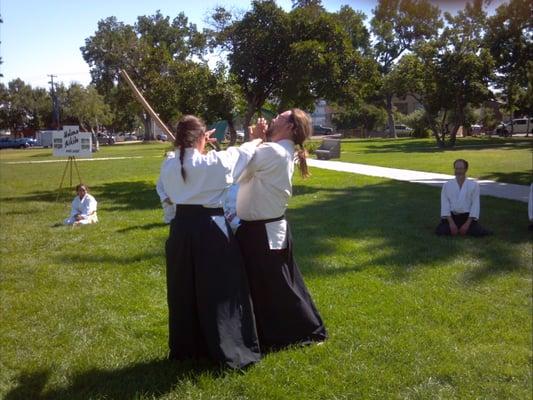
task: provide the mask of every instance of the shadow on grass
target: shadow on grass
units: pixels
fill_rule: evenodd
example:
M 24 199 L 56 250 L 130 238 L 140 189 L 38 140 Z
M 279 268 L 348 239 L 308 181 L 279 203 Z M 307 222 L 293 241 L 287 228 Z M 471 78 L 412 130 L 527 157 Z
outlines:
M 120 233 L 128 232 L 134 230 L 149 230 L 157 228 L 166 227 L 170 225 L 162 222 L 160 223 L 150 223 L 143 225 L 133 226 L 125 228 L 120 229 L 115 232 Z
M 145 181 L 126 181 L 122 182 L 113 182 L 91 187 L 90 192 L 98 202 L 99 208 L 110 211 L 123 210 L 135 210 L 154 209 L 160 207 L 160 202 L 153 183 Z M 1 198 L 0 201 L 11 202 L 30 202 L 34 201 L 51 202 L 56 202 L 59 190 L 53 190 L 49 191 L 38 191 L 26 196 L 10 197 Z M 64 189 L 60 195 L 60 201 L 70 201 L 76 196 L 73 190 L 69 196 L 68 191 Z
M 479 178 L 481 180 L 492 180 L 500 182 L 511 182 L 517 184 L 526 185 L 530 185 L 533 181 L 533 171 L 529 171 L 505 172 L 491 172 Z
M 48 390 L 44 389 L 51 372 L 43 371 L 30 374 L 23 373 L 17 377 L 17 386 L 6 395 L 5 400 L 51 400 L 100 398 L 121 399 L 129 399 L 142 397 L 153 398 L 162 396 L 181 384 L 191 383 L 195 384 L 201 374 L 208 374 L 212 376 L 223 376 L 229 372 L 211 364 L 206 364 L 187 362 L 180 363 L 164 360 L 154 360 L 114 370 L 94 369 L 75 375 L 68 386 Z
M 98 254 L 98 255 L 74 253 L 61 255 L 56 257 L 56 262 L 64 264 L 82 264 L 86 265 L 93 264 L 103 264 L 121 265 L 125 266 L 140 262 L 145 262 L 148 260 L 157 260 L 153 265 L 159 265 L 164 262 L 164 247 L 161 247 L 160 251 L 147 252 L 138 254 L 134 254 L 122 256 L 113 254 Z
M 521 148 L 533 145 L 533 141 L 528 139 L 498 139 L 494 138 L 486 139 L 459 139 L 455 147 L 449 147 L 441 148 L 437 146 L 435 141 L 429 141 L 417 139 L 403 138 L 398 139 L 382 139 L 368 140 L 363 142 L 359 139 L 347 140 L 343 140 L 343 143 L 355 143 L 360 144 L 365 143 L 364 148 L 358 149 L 357 152 L 366 153 L 395 153 L 402 152 L 406 153 L 421 152 L 446 152 L 458 150 L 479 150 L 499 148 L 513 150 L 511 149 Z
M 485 203 L 496 204 L 484 210 L 482 224 L 495 231 L 495 235 L 487 238 L 439 237 L 433 233 L 439 221 L 440 201 L 440 190 L 435 188 L 392 181 L 382 183 L 360 187 L 328 188 L 294 186 L 296 193 L 302 192 L 315 198 L 302 206 L 289 209 L 288 216 L 295 238 L 295 249 L 298 263 L 306 275 L 325 276 L 357 271 L 378 266 L 389 267 L 392 279 L 407 279 L 419 268 L 446 266 L 458 257 L 467 254 L 480 261 L 481 267 L 475 272 L 464 277 L 467 282 L 476 283 L 494 274 L 516 272 L 522 272 L 528 268 L 519 252 L 510 251 L 509 246 L 528 242 L 529 235 L 525 228 L 508 223 L 522 213 L 523 204 L 506 200 L 492 199 L 486 202 L 482 197 L 482 208 Z M 365 253 L 367 262 L 355 256 L 351 264 L 345 260 L 350 252 Z

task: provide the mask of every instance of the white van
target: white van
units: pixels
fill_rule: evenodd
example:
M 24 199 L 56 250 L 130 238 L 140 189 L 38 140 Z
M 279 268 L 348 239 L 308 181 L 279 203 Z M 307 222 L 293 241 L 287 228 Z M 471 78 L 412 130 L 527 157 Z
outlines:
M 503 134 L 505 136 L 512 134 L 510 133 L 517 134 L 522 134 L 533 133 L 533 118 L 525 118 L 517 118 L 512 120 L 512 122 L 507 123 L 498 125 L 496 129 L 495 128 L 495 133 L 499 134 Z

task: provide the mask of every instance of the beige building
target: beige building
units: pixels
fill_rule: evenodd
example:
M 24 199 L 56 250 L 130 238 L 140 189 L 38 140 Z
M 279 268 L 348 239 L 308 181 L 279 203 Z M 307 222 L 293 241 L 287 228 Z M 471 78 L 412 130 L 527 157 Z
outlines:
M 424 108 L 413 96 L 408 94 L 404 97 L 398 97 L 394 96 L 392 100 L 393 105 L 397 110 L 399 112 L 406 115 L 410 114 L 415 111 Z

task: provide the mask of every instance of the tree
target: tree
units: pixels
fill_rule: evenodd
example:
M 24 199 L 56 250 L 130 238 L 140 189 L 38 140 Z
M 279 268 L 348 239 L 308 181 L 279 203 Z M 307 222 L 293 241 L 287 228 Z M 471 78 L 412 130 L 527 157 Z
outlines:
M 388 81 L 394 91 L 400 95 L 411 94 L 425 108 L 427 125 L 434 134 L 438 146 L 454 146 L 458 129 L 467 122 L 467 111 L 469 106 L 479 106 L 493 95 L 488 89 L 493 67 L 493 60 L 487 49 L 483 47 L 483 32 L 486 17 L 481 0 L 477 0 L 472 4 L 468 4 L 454 16 L 448 13 L 444 14 L 448 24 L 439 37 L 432 40 L 418 43 L 413 49 L 413 53 L 406 55 L 392 68 Z M 446 128 L 449 122 L 452 127 L 451 132 Z M 445 139 L 449 133 L 448 141 Z
M 486 24 L 486 14 L 483 8 L 483 0 L 474 0 L 472 4 L 467 2 L 464 10 L 459 11 L 455 16 L 445 13 L 447 25 L 442 34 L 442 48 L 439 55 L 440 71 L 439 89 L 444 93 L 448 94 L 453 106 L 449 106 L 454 115 L 453 126 L 450 139 L 450 145 L 454 147 L 458 128 L 465 123 L 465 112 L 468 105 L 477 106 L 493 96 L 488 86 L 493 76 L 494 61 L 489 51 L 483 45 L 484 28 Z
M 114 114 L 124 120 L 124 113 L 119 108 L 134 110 L 145 126 L 145 140 L 154 139 L 150 118 L 136 102 L 128 88 L 119 83 L 119 69 L 125 69 L 150 103 L 158 110 L 162 119 L 167 122 L 176 118 L 181 113 L 178 104 L 182 103 L 183 90 L 175 86 L 176 81 L 183 81 L 183 77 L 175 75 L 180 73 L 191 77 L 191 68 L 195 72 L 204 71 L 196 68 L 197 64 L 191 61 L 192 57 L 201 53 L 205 45 L 204 37 L 198 32 L 194 24 L 189 24 L 185 15 L 181 13 L 171 21 L 169 17 L 164 17 L 159 11 L 153 16 L 140 16 L 134 26 L 119 22 L 114 16 L 98 22 L 98 28 L 94 35 L 87 39 L 85 45 L 81 49 L 84 58 L 91 68 L 92 81 L 99 92 L 103 93 L 107 101 L 112 105 Z M 186 94 L 193 97 L 193 91 Z
M 67 89 L 67 99 L 63 106 L 64 120 L 71 119 L 85 130 L 94 133 L 98 132 L 101 125 L 108 125 L 112 120 L 112 116 L 109 105 L 104 102 L 103 96 L 99 94 L 94 86 L 90 85 L 86 88 L 79 84 L 74 83 Z
M 531 86 L 531 80 L 528 76 L 528 70 L 533 68 L 532 56 L 533 52 L 533 23 L 531 19 L 531 2 L 527 0 L 512 0 L 507 4 L 503 4 L 497 8 L 496 13 L 487 20 L 487 28 L 485 38 L 485 44 L 489 49 L 496 65 L 496 74 L 494 78 L 494 83 L 497 88 L 502 90 L 502 94 L 506 102 L 506 108 L 513 119 L 516 110 L 521 108 L 531 114 L 531 96 L 527 95 L 528 85 Z
M 218 8 L 213 15 L 215 30 L 210 31 L 213 37 L 212 46 L 221 48 L 228 52 L 228 58 L 231 73 L 240 87 L 247 104 L 244 119 L 244 125 L 249 126 L 252 117 L 262 106 L 273 93 L 283 78 L 287 68 L 290 49 L 288 39 L 290 35 L 288 15 L 272 0 L 262 1 L 254 0 L 252 4 L 252 9 L 244 14 L 241 19 L 233 20 L 231 14 L 222 8 Z
M 365 81 L 361 78 L 366 67 L 360 49 L 368 47 L 368 33 L 364 28 L 362 16 L 345 7 L 340 14 L 329 13 L 317 6 L 303 5 L 294 8 L 290 13 L 286 13 L 272 1 L 252 1 L 252 9 L 240 18 L 236 18 L 223 8 L 216 9 L 212 17 L 211 44 L 212 49 L 219 48 L 227 51 L 230 70 L 240 88 L 246 102 L 244 125 L 248 125 L 253 115 L 267 103 L 273 104 L 278 110 L 296 106 L 305 109 L 312 109 L 317 98 L 324 98 L 333 101 L 360 91 Z M 351 31 L 341 24 L 346 20 Z
M 396 138 L 392 105 L 393 87 L 386 78 L 391 71 L 394 64 L 406 51 L 410 50 L 421 41 L 430 40 L 436 36 L 443 25 L 438 7 L 434 6 L 427 0 L 379 0 L 377 7 L 373 11 L 374 16 L 371 21 L 372 32 L 375 38 L 374 43 L 374 53 L 384 80 L 382 91 L 388 115 L 388 123 L 390 135 Z

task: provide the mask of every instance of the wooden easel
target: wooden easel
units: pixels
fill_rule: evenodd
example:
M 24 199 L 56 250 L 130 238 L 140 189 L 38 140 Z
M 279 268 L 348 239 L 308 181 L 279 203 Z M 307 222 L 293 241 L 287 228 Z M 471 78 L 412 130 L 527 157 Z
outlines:
M 79 183 L 82 183 L 81 178 L 75 156 L 69 156 L 63 173 L 59 187 L 59 190 L 58 194 L 56 198 L 56 203 L 59 199 L 59 197 L 62 192 L 63 184 L 68 169 L 69 171 L 69 187 L 72 188 L 73 169 L 73 165 L 74 165 L 78 176 Z

